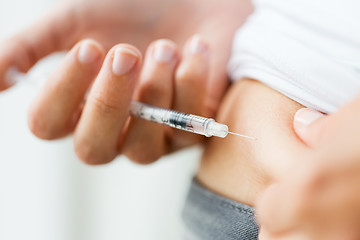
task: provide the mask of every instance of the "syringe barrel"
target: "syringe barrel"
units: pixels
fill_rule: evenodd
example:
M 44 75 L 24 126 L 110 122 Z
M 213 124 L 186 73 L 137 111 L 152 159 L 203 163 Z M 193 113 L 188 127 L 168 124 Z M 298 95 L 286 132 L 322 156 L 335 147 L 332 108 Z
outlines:
M 133 100 L 131 106 L 130 114 L 139 118 L 154 122 L 165 125 L 175 128 L 203 135 L 209 137 L 213 136 L 212 132 L 207 130 L 210 123 L 215 123 L 214 119 L 210 119 L 190 114 L 183 113 L 175 111 L 157 107 L 152 106 L 134 101 Z

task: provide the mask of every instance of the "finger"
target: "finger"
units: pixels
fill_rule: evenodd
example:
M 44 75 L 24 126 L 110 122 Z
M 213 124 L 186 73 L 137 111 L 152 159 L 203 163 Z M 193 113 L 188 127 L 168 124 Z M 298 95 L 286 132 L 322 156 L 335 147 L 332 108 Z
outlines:
M 257 204 L 257 208 L 259 212 L 258 216 L 262 225 L 274 233 L 278 234 L 296 228 L 308 228 L 312 236 L 320 236 L 330 231 L 332 233 L 336 232 L 338 228 L 342 229 L 345 225 L 347 232 L 354 234 L 358 234 L 350 229 L 355 229 L 359 226 L 360 206 L 359 208 L 360 195 L 358 190 L 360 185 L 359 169 L 355 167 L 351 168 L 344 168 L 327 164 L 328 165 L 312 165 L 311 168 L 298 169 L 297 173 L 288 178 L 286 183 L 275 185 L 267 189 Z M 317 239 L 334 239 L 332 238 L 318 238 Z M 342 238 L 345 239 L 354 239 L 352 238 Z M 356 227 L 353 227 L 354 223 Z
M 129 115 L 129 108 L 135 85 L 137 76 L 139 72 L 141 63 L 141 54 L 136 48 L 129 45 L 121 44 L 112 48 L 105 59 L 103 66 L 92 88 L 75 132 L 75 150 L 79 158 L 83 161 L 89 164 L 101 164 L 109 162 L 117 156 L 118 152 L 118 142 L 120 135 Z
M 312 196 L 312 201 L 315 207 L 316 211 L 314 211 L 313 216 L 314 221 L 325 224 L 325 226 L 343 226 L 351 227 L 354 223 L 359 226 L 360 214 L 360 208 L 359 204 L 360 198 L 360 178 L 358 173 L 359 169 L 350 169 L 346 170 L 338 170 L 341 172 L 335 172 L 329 176 L 327 182 L 322 187 L 317 189 Z
M 15 83 L 7 73 L 11 68 L 15 68 L 22 72 L 26 72 L 39 60 L 45 56 L 53 52 L 68 49 L 76 42 L 79 36 L 77 32 L 77 25 L 75 19 L 75 12 L 70 9 L 67 9 L 67 5 L 61 4 L 63 7 L 57 6 L 51 11 L 34 24 L 18 34 L 3 42 L 0 46 L 0 57 L 1 61 L 0 66 L 0 91 L 8 88 Z
M 358 205 L 360 198 L 359 191 L 356 191 L 360 183 L 360 179 L 356 171 L 351 172 L 341 171 L 342 174 L 329 172 L 328 169 L 320 168 L 307 171 L 299 171 L 304 176 L 300 182 L 296 173 L 286 184 L 279 184 L 269 187 L 257 203 L 258 214 L 257 215 L 262 226 L 269 230 L 274 234 L 280 234 L 295 229 L 307 229 L 310 236 L 318 236 L 313 239 L 331 239 L 329 238 L 318 238 L 323 234 L 342 226 L 350 226 L 350 223 L 357 223 L 360 215 L 360 208 Z
M 170 108 L 172 103 L 173 89 L 173 83 L 174 73 L 179 57 L 176 45 L 172 42 L 167 40 L 159 40 L 152 44 L 149 47 L 140 79 L 135 95 L 135 100 L 156 106 L 166 108 Z M 128 129 L 128 133 L 126 137 L 126 141 L 123 146 L 123 153 L 133 161 L 144 164 L 153 162 L 162 156 L 165 152 L 166 147 L 165 128 L 161 125 L 149 122 L 136 118 L 132 118 Z
M 360 130 L 359 126 L 360 118 L 360 113 L 359 109 L 360 103 L 360 95 L 358 97 L 343 107 L 337 112 L 333 114 L 329 117 L 326 130 L 324 139 L 326 139 L 323 144 L 323 155 L 327 157 L 327 162 L 329 159 L 334 160 L 340 164 L 342 164 L 345 162 L 352 162 L 352 164 L 359 166 L 360 161 L 356 161 L 360 158 Z
M 321 151 L 326 161 L 340 159 L 347 161 L 360 158 L 360 149 L 359 145 L 360 139 L 360 129 L 358 126 L 360 119 L 360 114 L 358 110 L 360 103 L 360 96 L 343 107 L 337 112 L 326 117 L 313 121 L 313 124 L 304 124 L 310 126 L 303 133 L 296 131 L 300 136 L 304 135 L 305 141 L 308 141 L 313 144 L 319 142 L 315 145 L 321 144 L 322 148 Z M 301 112 L 308 113 L 312 110 L 302 110 L 296 115 L 302 115 Z M 305 122 L 307 121 L 311 123 L 311 121 L 303 120 Z M 317 117 L 309 117 L 313 119 Z M 315 142 L 312 138 L 316 139 Z M 295 127 L 296 130 L 298 127 Z
M 294 186 L 295 184 L 290 185 L 293 188 L 289 188 L 286 186 L 278 184 L 274 184 L 267 189 L 259 199 L 256 205 L 257 211 L 257 216 L 261 226 L 265 228 L 269 231 L 274 234 L 280 234 L 287 231 L 291 230 L 301 225 L 303 219 L 305 219 L 308 214 L 307 201 L 303 200 L 307 197 L 303 190 L 302 192 L 299 186 Z
M 306 144 L 311 147 L 315 147 L 319 145 L 322 141 L 327 124 L 327 119 L 325 115 L 315 110 L 308 108 L 303 108 L 298 110 L 294 118 L 294 127 L 295 131 L 302 141 Z
M 176 72 L 175 81 L 174 109 L 182 112 L 200 115 L 206 114 L 205 104 L 205 100 L 207 96 L 207 86 L 208 80 L 210 51 L 207 43 L 200 35 L 196 35 L 187 42 L 184 51 L 183 58 Z M 175 131 L 174 134 L 175 148 L 185 146 L 197 141 L 200 136 L 180 131 Z
M 30 129 L 37 137 L 50 140 L 63 137 L 73 131 L 79 115 L 79 108 L 83 100 L 87 90 L 100 69 L 104 55 L 104 51 L 100 45 L 91 40 L 84 40 L 75 46 L 68 54 L 56 71 L 50 77 L 31 106 L 28 115 L 28 121 Z

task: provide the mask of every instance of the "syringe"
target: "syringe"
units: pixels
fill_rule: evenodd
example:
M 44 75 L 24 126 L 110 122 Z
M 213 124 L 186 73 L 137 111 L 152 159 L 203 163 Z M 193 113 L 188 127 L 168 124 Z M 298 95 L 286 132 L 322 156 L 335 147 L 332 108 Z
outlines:
M 131 115 L 145 120 L 150 121 L 182 130 L 210 137 L 214 136 L 224 138 L 229 134 L 230 134 L 246 138 L 252 140 L 256 140 L 256 138 L 240 134 L 229 132 L 227 125 L 218 123 L 213 119 L 201 117 L 196 115 L 183 113 L 150 105 L 142 103 L 135 101 L 131 101 L 130 113 Z M 23 83 L 27 82 L 33 84 L 37 82 L 33 76 L 19 72 L 17 69 L 11 69 L 8 73 L 8 80 L 14 82 L 19 82 Z
M 210 137 L 214 136 L 224 138 L 229 134 L 231 134 L 253 140 L 257 140 L 255 138 L 240 134 L 229 132 L 227 125 L 223 124 L 217 123 L 214 119 L 197 116 L 192 114 L 188 114 L 166 109 L 153 106 L 142 103 L 136 101 L 132 101 L 130 111 L 131 115 L 142 119 L 165 125 L 178 129 Z

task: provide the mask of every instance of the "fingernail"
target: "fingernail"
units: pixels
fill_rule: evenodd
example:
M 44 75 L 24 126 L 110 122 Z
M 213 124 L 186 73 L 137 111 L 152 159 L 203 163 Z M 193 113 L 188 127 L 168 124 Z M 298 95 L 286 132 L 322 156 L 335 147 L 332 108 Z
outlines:
M 93 62 L 100 57 L 101 53 L 100 47 L 94 42 L 90 40 L 85 40 L 81 45 L 79 50 L 78 53 L 78 58 L 79 62 L 86 64 L 92 63 Z
M 175 44 L 167 40 L 159 40 L 155 45 L 155 47 L 153 55 L 155 60 L 159 62 L 170 62 L 175 59 L 175 56 L 176 48 Z
M 139 57 L 137 53 L 134 51 L 127 48 L 120 47 L 115 50 L 115 51 L 112 68 L 113 68 L 113 73 L 116 75 L 120 76 L 129 72 L 134 68 L 137 61 Z
M 324 116 L 324 114 L 315 110 L 308 108 L 303 108 L 299 110 L 298 110 L 294 118 L 294 127 L 295 125 L 297 129 L 303 129 L 307 127 L 312 123 L 318 119 Z
M 189 47 L 190 53 L 195 54 L 203 53 L 207 53 L 209 48 L 207 43 L 205 43 L 205 42 L 200 35 L 196 35 L 191 39 Z

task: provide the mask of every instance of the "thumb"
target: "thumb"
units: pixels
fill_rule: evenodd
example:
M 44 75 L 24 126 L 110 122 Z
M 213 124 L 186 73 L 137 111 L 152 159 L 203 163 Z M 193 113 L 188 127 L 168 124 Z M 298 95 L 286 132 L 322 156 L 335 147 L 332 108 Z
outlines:
M 303 108 L 299 110 L 295 114 L 293 126 L 296 133 L 301 140 L 310 147 L 314 147 L 318 146 L 321 142 L 327 126 L 328 118 L 325 114 L 309 108 Z
M 52 52 L 64 50 L 70 48 L 76 41 L 76 23 L 73 22 L 74 14 L 69 8 L 64 5 L 60 5 L 55 8 L 28 28 L 16 35 L 6 40 L 0 44 L 0 91 L 4 90 L 10 87 L 15 83 L 8 73 L 10 69 L 16 69 L 22 72 L 26 72 L 38 61 Z

